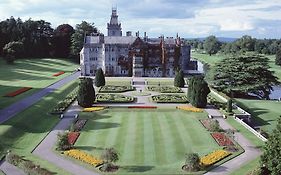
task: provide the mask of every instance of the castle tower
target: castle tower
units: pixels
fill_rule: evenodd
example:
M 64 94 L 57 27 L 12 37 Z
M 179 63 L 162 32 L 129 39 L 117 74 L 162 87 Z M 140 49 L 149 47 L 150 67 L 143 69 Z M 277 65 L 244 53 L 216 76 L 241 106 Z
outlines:
M 109 36 L 122 36 L 121 23 L 118 23 L 118 21 L 117 8 L 112 8 L 112 12 L 111 16 L 110 23 L 107 23 L 108 35 Z

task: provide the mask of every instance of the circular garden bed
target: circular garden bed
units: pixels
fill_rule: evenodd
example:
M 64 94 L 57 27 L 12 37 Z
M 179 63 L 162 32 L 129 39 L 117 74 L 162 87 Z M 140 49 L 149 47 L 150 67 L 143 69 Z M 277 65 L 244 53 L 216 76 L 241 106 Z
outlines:
M 185 95 L 169 94 L 160 94 L 162 95 L 158 95 L 152 96 L 152 98 L 153 102 L 160 103 L 187 103 L 188 101 L 187 97 Z
M 128 96 L 117 94 L 97 94 L 96 98 L 96 102 L 101 103 L 131 103 L 135 101 L 134 97 Z
M 182 88 L 170 86 L 149 86 L 146 88 L 150 91 L 154 91 L 164 93 L 182 93 L 184 92 L 180 89 Z
M 99 90 L 100 93 L 119 93 L 129 91 L 133 91 L 134 89 L 134 87 L 130 86 L 117 86 L 111 85 L 108 85 L 101 87 Z

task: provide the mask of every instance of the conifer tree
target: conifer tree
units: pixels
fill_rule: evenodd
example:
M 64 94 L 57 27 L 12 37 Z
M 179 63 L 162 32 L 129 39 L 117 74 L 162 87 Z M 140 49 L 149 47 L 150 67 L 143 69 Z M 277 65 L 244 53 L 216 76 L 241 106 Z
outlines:
M 181 70 L 177 72 L 175 77 L 174 80 L 174 86 L 177 87 L 182 87 L 180 88 L 184 87 L 185 84 L 183 71 Z
M 205 81 L 203 76 L 195 76 L 190 79 L 188 85 L 189 83 L 188 93 L 187 95 L 190 102 L 193 106 L 197 107 L 202 108 L 206 107 L 207 103 L 207 96 L 210 92 L 210 90 L 206 81 Z
M 93 86 L 93 82 L 91 78 L 81 78 L 80 80 L 78 92 L 77 97 L 78 104 L 83 107 L 91 107 L 95 100 L 95 91 Z
M 95 78 L 95 86 L 100 87 L 105 85 L 105 77 L 102 69 L 100 68 L 96 71 Z

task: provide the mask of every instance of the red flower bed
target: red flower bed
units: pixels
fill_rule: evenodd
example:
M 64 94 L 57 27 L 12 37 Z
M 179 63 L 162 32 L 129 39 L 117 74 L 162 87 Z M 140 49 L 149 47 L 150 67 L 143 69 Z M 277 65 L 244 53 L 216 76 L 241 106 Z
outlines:
M 223 133 L 215 132 L 216 133 L 211 133 L 212 136 L 220 146 L 227 146 L 234 145 L 232 141 Z
M 73 145 L 74 145 L 74 144 L 78 138 L 80 134 L 79 132 L 69 132 L 68 135 L 68 142 Z
M 66 72 L 60 71 L 62 72 L 59 72 L 55 74 L 52 75 L 54 76 L 59 76 L 65 73 Z
M 13 92 L 9 93 L 3 96 L 6 97 L 13 97 L 25 92 L 33 88 L 29 87 L 24 87 L 22 88 L 21 88 Z
M 133 108 L 146 109 L 155 109 L 158 107 L 156 106 L 128 106 L 128 108 Z

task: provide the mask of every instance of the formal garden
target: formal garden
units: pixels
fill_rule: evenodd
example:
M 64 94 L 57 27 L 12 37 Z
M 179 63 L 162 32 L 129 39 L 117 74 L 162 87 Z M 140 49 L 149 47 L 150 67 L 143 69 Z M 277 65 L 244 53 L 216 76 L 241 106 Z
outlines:
M 65 147 L 61 145 L 57 148 L 63 150 L 63 155 L 76 162 L 78 160 L 84 162 L 84 166 L 95 171 L 116 171 L 117 174 L 129 174 L 133 173 L 148 174 L 185 174 L 191 171 L 191 174 L 201 174 L 214 166 L 222 163 L 244 152 L 233 140 L 232 135 L 220 129 L 219 125 L 215 120 L 207 119 L 206 113 L 200 110 L 187 111 L 180 108 L 168 109 L 163 108 L 155 109 L 137 109 L 133 110 L 122 108 L 103 108 L 102 110 L 91 112 L 81 112 L 79 120 L 74 121 L 70 128 L 70 131 L 64 134 L 70 144 Z M 195 153 L 199 155 L 200 160 L 199 165 L 199 169 L 193 170 L 188 169 L 186 161 L 189 153 Z M 113 149 L 118 155 L 118 161 L 112 161 L 108 166 L 104 155 L 109 149 Z M 208 125 L 201 123 L 205 120 L 209 120 L 204 123 L 215 123 L 211 131 Z

